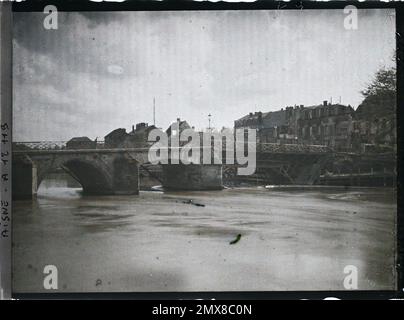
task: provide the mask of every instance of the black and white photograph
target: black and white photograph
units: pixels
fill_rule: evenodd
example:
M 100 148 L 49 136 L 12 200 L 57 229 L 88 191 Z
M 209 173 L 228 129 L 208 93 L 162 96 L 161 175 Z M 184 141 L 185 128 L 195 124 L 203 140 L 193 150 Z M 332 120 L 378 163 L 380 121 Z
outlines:
M 397 132 L 396 101 L 396 13 L 394 8 L 357 8 L 352 5 L 340 9 L 264 10 L 65 11 L 52 4 L 40 12 L 12 12 L 12 290 L 16 293 L 181 292 L 225 292 L 397 290 Z

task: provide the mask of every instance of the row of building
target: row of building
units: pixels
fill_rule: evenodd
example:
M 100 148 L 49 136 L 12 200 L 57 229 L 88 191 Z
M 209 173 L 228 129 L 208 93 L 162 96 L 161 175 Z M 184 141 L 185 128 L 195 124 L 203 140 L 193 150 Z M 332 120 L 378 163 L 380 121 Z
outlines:
M 332 104 L 325 101 L 321 105 L 307 106 L 301 105 L 289 106 L 284 109 L 270 112 L 258 112 L 250 113 L 234 122 L 234 129 L 252 128 L 257 129 L 257 141 L 263 143 L 275 143 L 321 145 L 329 146 L 335 150 L 363 152 L 372 150 L 381 151 L 396 149 L 396 118 L 394 112 L 376 112 L 372 109 L 368 109 L 364 106 L 359 106 L 355 111 L 350 105 Z
M 297 144 L 308 145 L 321 145 L 330 147 L 338 151 L 369 152 L 380 152 L 396 150 L 396 117 L 394 111 L 369 108 L 363 105 L 354 110 L 350 105 L 332 104 L 325 101 L 321 105 L 307 106 L 301 105 L 289 106 L 277 111 L 250 113 L 234 122 L 234 129 L 245 129 L 249 128 L 257 130 L 257 143 Z M 102 148 L 137 148 L 150 146 L 148 139 L 150 131 L 158 128 L 143 122 L 132 126 L 132 131 L 128 132 L 123 128 L 116 129 L 105 136 Z M 85 137 L 74 138 L 68 142 L 67 148 L 97 148 L 97 141 L 93 141 Z M 187 122 L 178 118 L 176 122 L 179 131 L 192 128 Z M 166 131 L 169 137 L 173 134 L 170 127 Z
M 155 129 L 158 130 L 162 130 L 154 125 L 150 125 L 144 122 L 136 123 L 136 127 L 133 124 L 131 132 L 127 132 L 125 128 L 119 128 L 112 131 L 104 137 L 104 141 L 100 144 L 96 141 L 92 140 L 87 137 L 75 137 L 68 141 L 66 145 L 67 149 L 93 149 L 102 147 L 107 149 L 122 148 L 144 148 L 148 147 L 153 143 L 148 140 L 150 132 Z M 185 121 L 178 118 L 177 120 L 178 130 L 181 131 L 185 129 L 191 129 L 191 126 Z M 171 125 L 166 131 L 167 135 L 171 137 Z

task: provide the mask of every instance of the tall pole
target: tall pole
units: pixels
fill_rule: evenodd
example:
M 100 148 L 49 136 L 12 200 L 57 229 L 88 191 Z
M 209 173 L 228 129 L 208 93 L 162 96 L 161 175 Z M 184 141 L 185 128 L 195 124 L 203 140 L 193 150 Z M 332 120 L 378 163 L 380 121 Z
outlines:
M 211 114 L 209 114 L 208 116 L 209 126 L 208 128 L 210 132 L 211 130 Z
M 155 97 L 153 97 L 153 123 L 154 127 L 156 123 L 155 120 Z

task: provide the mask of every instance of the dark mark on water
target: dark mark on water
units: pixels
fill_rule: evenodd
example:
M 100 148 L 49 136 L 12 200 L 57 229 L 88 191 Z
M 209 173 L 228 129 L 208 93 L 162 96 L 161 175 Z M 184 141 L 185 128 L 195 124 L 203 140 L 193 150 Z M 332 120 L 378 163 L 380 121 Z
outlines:
M 205 207 L 205 205 L 203 204 L 193 202 L 193 200 L 191 199 L 189 200 L 183 201 L 184 204 L 191 204 L 196 206 Z
M 230 245 L 235 244 L 241 239 L 241 234 L 238 234 L 236 238 L 237 239 L 235 239 L 229 243 Z

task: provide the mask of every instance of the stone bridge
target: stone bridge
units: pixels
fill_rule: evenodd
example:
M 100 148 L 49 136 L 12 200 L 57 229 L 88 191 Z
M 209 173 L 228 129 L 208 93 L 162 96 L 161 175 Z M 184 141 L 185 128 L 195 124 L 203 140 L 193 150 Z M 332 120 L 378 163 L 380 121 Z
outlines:
M 47 174 L 58 168 L 62 168 L 74 178 L 82 185 L 84 194 L 138 194 L 139 190 L 139 164 L 147 161 L 147 149 L 102 149 L 50 150 L 33 149 L 29 150 L 13 150 L 13 165 L 12 184 L 14 197 L 19 198 L 28 198 L 36 194 L 39 186 Z
M 13 144 L 13 169 L 12 182 L 14 198 L 30 198 L 36 194 L 41 183 L 48 174 L 60 167 L 80 183 L 85 194 L 102 194 L 106 195 L 135 194 L 139 193 L 140 170 L 150 176 L 157 179 L 167 189 L 205 190 L 222 188 L 222 174 L 221 165 L 213 165 L 193 164 L 187 165 L 170 163 L 167 158 L 167 164 L 162 165 L 162 180 L 152 174 L 154 170 L 150 170 L 149 154 L 149 148 L 122 148 L 106 149 L 102 142 L 98 142 L 94 148 L 84 149 L 75 149 L 67 148 L 65 142 L 22 142 Z M 167 148 L 171 160 L 173 148 Z
M 51 142 L 22 142 L 13 144 L 13 196 L 26 198 L 36 194 L 40 184 L 47 174 L 58 168 L 62 168 L 80 183 L 83 188 L 83 192 L 87 194 L 139 194 L 139 170 L 147 171 L 147 175 L 152 173 L 144 165 L 149 163 L 148 156 L 149 148 L 123 148 L 107 149 L 102 141 L 95 142 L 90 149 L 71 149 L 67 147 L 65 142 L 55 141 Z M 312 184 L 319 177 L 321 169 L 333 151 L 324 146 L 294 145 L 268 143 L 256 144 L 257 172 L 273 175 L 278 174 L 287 178 L 290 183 L 301 184 Z M 176 189 L 186 188 L 188 190 L 217 189 L 222 187 L 222 165 L 193 165 L 173 164 L 163 165 L 163 178 L 162 183 L 164 187 Z M 223 151 L 223 161 L 226 161 L 225 156 Z

